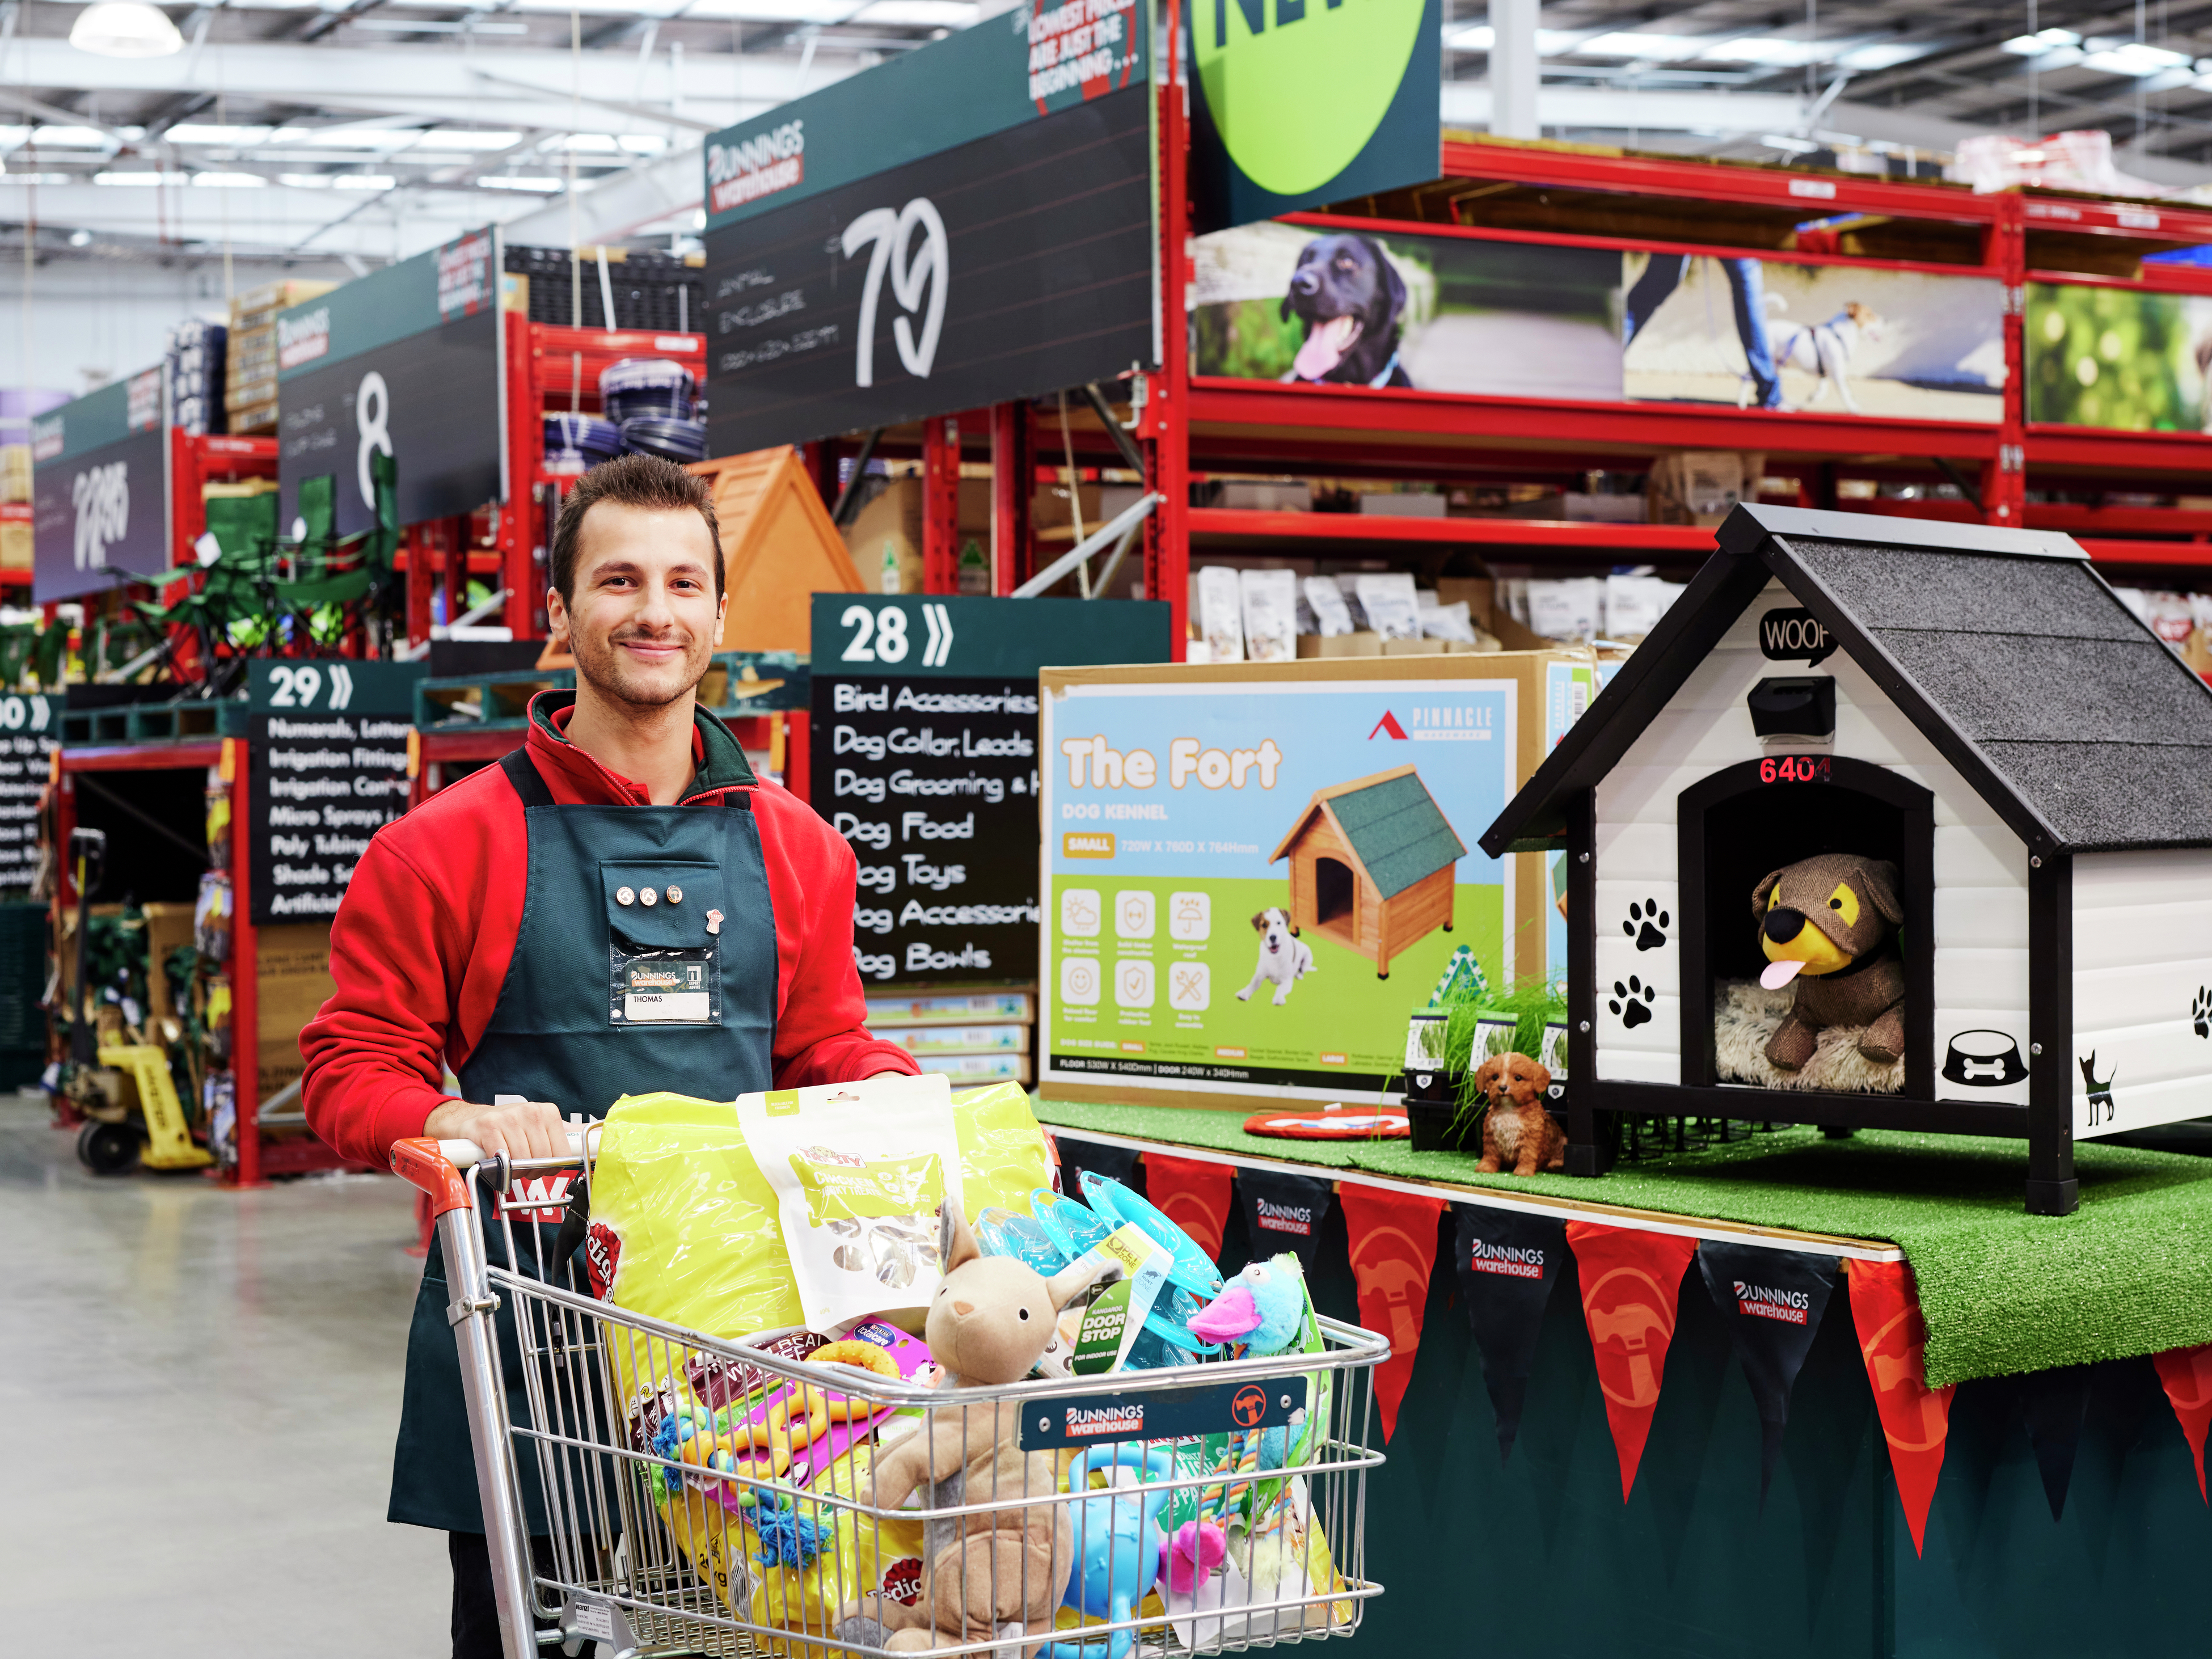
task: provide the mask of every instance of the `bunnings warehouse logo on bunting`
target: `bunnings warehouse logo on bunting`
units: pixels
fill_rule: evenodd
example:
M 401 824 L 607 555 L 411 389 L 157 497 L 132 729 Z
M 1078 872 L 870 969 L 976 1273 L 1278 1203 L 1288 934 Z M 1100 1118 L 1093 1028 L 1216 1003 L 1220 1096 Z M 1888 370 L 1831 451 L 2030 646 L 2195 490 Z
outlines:
M 1512 860 L 1491 860 L 1474 844 L 1517 785 L 1517 684 L 1511 679 L 1077 684 L 1049 687 L 1040 725 L 1047 882 L 1042 979 L 1048 1081 L 1155 1079 L 1164 1086 L 1231 1095 L 1267 1091 L 1330 1101 L 1386 1090 L 1401 1070 L 1408 1024 L 1466 947 L 1486 986 L 1506 984 L 1506 918 L 1514 915 Z

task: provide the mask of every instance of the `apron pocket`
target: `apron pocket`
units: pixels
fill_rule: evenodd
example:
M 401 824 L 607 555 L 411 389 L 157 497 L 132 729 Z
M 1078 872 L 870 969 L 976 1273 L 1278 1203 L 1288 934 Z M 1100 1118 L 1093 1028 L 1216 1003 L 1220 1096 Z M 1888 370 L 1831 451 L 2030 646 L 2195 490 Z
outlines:
M 609 1023 L 615 1026 L 672 1024 L 712 1026 L 723 1023 L 720 932 L 729 914 L 722 871 L 710 863 L 664 860 L 603 860 L 600 868 L 610 943 Z

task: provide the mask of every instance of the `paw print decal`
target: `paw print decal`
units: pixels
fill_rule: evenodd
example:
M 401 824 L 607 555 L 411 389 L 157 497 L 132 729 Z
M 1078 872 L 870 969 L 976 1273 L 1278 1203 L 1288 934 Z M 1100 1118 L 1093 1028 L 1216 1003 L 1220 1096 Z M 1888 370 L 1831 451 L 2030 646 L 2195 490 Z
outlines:
M 1612 1012 L 1620 1017 L 1625 1027 L 1632 1030 L 1654 1018 L 1650 1006 L 1656 996 L 1655 988 L 1644 985 L 1637 975 L 1631 975 L 1625 983 L 1617 980 L 1613 984 L 1614 997 L 1607 1004 Z
M 1670 924 L 1669 915 L 1655 899 L 1647 899 L 1638 903 L 1632 902 L 1627 919 L 1622 925 L 1624 934 L 1632 938 L 1639 951 L 1663 947 L 1668 940 L 1665 930 Z
M 2212 1039 L 2212 989 L 2201 986 L 2192 1003 L 2191 1012 L 2194 1033 L 2201 1039 Z

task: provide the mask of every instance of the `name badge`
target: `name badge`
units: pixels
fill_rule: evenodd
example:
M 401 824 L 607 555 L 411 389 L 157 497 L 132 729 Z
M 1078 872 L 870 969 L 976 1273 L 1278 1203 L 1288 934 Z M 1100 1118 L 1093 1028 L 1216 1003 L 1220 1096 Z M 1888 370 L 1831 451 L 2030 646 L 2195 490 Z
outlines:
M 622 961 L 617 970 L 618 1024 L 672 1023 L 707 1024 L 714 1019 L 712 956 L 708 951 L 692 952 L 659 952 Z

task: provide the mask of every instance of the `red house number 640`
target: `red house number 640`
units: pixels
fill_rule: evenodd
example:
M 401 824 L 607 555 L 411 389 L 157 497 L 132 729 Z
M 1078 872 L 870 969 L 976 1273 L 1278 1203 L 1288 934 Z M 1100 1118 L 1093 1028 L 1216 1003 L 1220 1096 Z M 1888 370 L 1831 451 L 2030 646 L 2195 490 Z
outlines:
M 1831 775 L 1830 759 L 1826 757 L 1786 757 L 1765 758 L 1759 763 L 1759 777 L 1762 783 L 1828 781 Z

